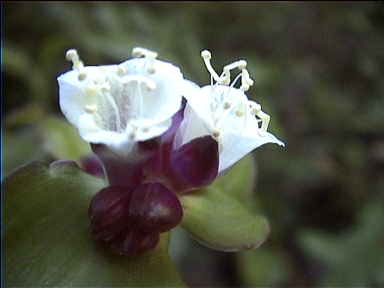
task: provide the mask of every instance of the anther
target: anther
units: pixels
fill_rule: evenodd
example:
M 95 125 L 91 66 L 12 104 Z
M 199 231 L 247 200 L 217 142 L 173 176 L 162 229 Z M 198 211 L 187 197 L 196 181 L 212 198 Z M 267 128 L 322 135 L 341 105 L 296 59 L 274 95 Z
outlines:
M 201 57 L 204 59 L 210 60 L 211 59 L 211 55 L 210 51 L 206 50 L 203 50 L 201 53 Z
M 227 102 L 225 102 L 224 105 L 224 109 L 229 109 L 231 106 L 231 104 Z
M 86 87 L 85 89 L 85 93 L 89 96 L 93 97 L 97 95 L 98 91 L 98 88 L 96 87 Z
M 119 76 L 122 76 L 126 74 L 127 73 L 127 69 L 125 68 L 126 67 L 118 66 L 117 73 Z
M 152 80 L 146 77 L 137 75 L 139 76 L 126 76 L 124 79 L 124 83 L 127 84 L 131 83 L 132 82 L 136 82 L 140 84 L 142 83 L 148 91 L 152 91 L 156 89 L 156 83 Z
M 66 54 L 66 59 L 69 61 L 74 61 L 77 57 L 77 61 L 79 59 L 77 51 L 75 49 L 71 49 L 67 51 Z
M 207 50 L 203 50 L 201 53 L 201 56 L 203 59 L 207 69 L 211 76 L 216 82 L 220 83 L 224 82 L 223 81 L 215 71 L 212 66 L 210 62 L 211 57 L 211 53 Z
M 96 105 L 92 104 L 88 104 L 90 105 L 85 105 L 84 107 L 85 111 L 89 113 L 94 113 L 98 111 L 96 110 L 98 110 Z
M 215 132 L 214 130 L 212 134 L 214 138 L 218 138 L 220 136 L 220 132 L 217 130 L 215 130 Z
M 144 48 L 138 47 L 134 47 L 132 51 L 132 56 L 135 57 L 144 57 L 155 58 L 159 55 L 157 53 Z
M 247 64 L 248 63 L 244 60 L 239 60 L 238 62 L 238 66 L 239 70 L 242 70 L 246 68 Z
M 156 70 L 153 66 L 152 64 L 149 68 L 148 66 L 147 72 L 150 74 L 154 74 L 156 71 Z
M 67 60 L 72 62 L 73 64 L 73 69 L 80 71 L 84 66 L 82 62 L 79 57 L 77 50 L 73 49 L 71 49 L 66 52 L 66 58 Z
M 238 110 L 235 112 L 236 116 L 240 117 L 244 115 L 244 113 L 242 111 Z
M 85 80 L 86 76 L 87 76 L 85 72 L 80 72 L 78 76 L 78 80 L 81 81 Z

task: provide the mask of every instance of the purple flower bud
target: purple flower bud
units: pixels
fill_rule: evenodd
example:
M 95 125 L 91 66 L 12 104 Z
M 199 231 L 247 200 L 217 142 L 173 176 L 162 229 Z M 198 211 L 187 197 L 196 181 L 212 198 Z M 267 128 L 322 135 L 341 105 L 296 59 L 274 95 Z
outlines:
M 130 204 L 130 214 L 131 216 L 137 224 L 138 229 L 144 232 L 165 232 L 173 228 L 179 224 L 183 216 L 183 212 L 181 204 L 175 193 L 171 191 L 163 185 L 159 183 L 149 183 L 138 186 L 133 192 Z
M 136 229 L 132 229 L 126 232 L 128 233 L 121 234 L 121 236 L 113 242 L 112 242 L 110 246 L 112 250 L 116 253 L 121 255 L 134 256 L 155 248 L 159 241 L 159 232 L 151 233 L 146 233 Z
M 105 176 L 104 173 L 102 164 L 98 158 L 98 157 L 93 154 L 92 154 L 85 157 L 83 157 L 80 159 L 80 163 L 83 170 L 92 175 L 96 177 L 98 177 L 102 178 Z
M 132 190 L 126 187 L 110 186 L 99 191 L 92 199 L 88 212 L 91 224 L 91 232 L 95 239 L 107 242 L 113 241 L 117 237 L 126 230 L 130 223 L 129 218 L 129 206 Z
M 218 143 L 210 136 L 196 138 L 182 146 L 177 150 L 172 153 L 170 163 L 172 173 L 168 177 L 171 184 L 176 185 L 178 192 L 185 192 L 191 189 L 200 187 L 211 184 L 217 176 L 219 163 Z

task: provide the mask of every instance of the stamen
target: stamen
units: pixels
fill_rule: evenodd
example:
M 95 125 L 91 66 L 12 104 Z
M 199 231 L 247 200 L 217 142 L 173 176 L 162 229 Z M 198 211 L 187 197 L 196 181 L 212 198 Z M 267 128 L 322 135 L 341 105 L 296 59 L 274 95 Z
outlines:
M 240 117 L 244 115 L 244 112 L 243 112 L 239 110 L 238 110 L 235 112 L 236 116 Z
M 126 68 L 121 66 L 118 66 L 117 73 L 119 76 L 123 76 L 128 72 Z
M 85 80 L 85 79 L 87 75 L 85 72 L 80 72 L 78 76 L 78 80 L 81 81 Z
M 156 57 L 157 59 L 158 54 L 155 52 L 144 48 L 138 47 L 137 47 L 132 50 L 132 56 L 135 57 L 144 57 L 148 59 L 146 64 L 147 68 L 147 72 L 151 74 L 155 73 L 156 71 L 155 66 L 154 68 L 155 62 Z
M 91 87 L 86 87 L 85 89 L 85 93 L 89 96 L 93 97 L 97 95 L 99 91 L 99 88 L 94 86 L 89 86 Z
M 134 47 L 132 51 L 132 56 L 135 57 L 144 57 L 153 58 L 157 58 L 158 54 L 156 52 L 148 50 L 148 49 L 143 48 L 139 47 Z
M 77 50 L 73 49 L 71 49 L 66 52 L 66 58 L 67 60 L 72 62 L 73 64 L 73 69 L 76 70 L 80 71 L 83 67 L 84 68 L 83 62 L 80 59 Z
M 148 91 L 152 91 L 156 89 L 157 86 L 155 82 L 151 79 L 147 77 L 139 75 L 131 75 L 133 76 L 128 76 L 124 77 L 124 84 L 128 84 L 132 82 L 135 82 L 139 84 L 143 84 Z
M 225 102 L 224 105 L 223 109 L 224 108 L 225 109 L 229 109 L 231 106 L 231 104 L 227 102 Z
M 212 135 L 214 138 L 218 138 L 220 136 L 220 132 L 218 130 L 214 130 L 212 133 Z
M 244 60 L 241 60 L 237 61 L 225 66 L 223 69 L 223 73 L 222 74 L 223 76 L 222 83 L 226 85 L 229 85 L 230 81 L 230 71 L 236 68 L 238 68 L 241 70 L 246 68 L 247 62 Z
M 253 102 L 250 102 L 251 114 L 256 115 L 257 115 L 257 113 L 261 111 L 261 105 Z
M 207 69 L 213 79 L 217 82 L 221 83 L 222 81 L 221 79 L 215 71 L 212 66 L 210 62 L 211 57 L 211 53 L 207 50 L 203 50 L 201 53 L 201 56 L 203 59 Z
M 96 110 L 98 110 L 96 105 L 94 104 L 87 104 L 89 105 L 85 105 L 84 110 L 85 108 L 85 111 L 89 113 L 94 113 L 98 111 Z
M 234 80 L 231 85 L 231 87 L 232 89 L 240 77 L 242 77 L 242 74 L 238 74 Z

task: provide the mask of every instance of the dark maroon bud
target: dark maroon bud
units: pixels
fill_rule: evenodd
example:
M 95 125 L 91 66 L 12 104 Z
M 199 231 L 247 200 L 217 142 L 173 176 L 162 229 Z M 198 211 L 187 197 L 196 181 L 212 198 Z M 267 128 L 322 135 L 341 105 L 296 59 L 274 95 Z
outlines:
M 90 223 L 91 232 L 95 239 L 104 241 L 105 243 L 113 240 L 126 230 L 130 224 L 129 217 L 129 205 L 133 190 L 126 187 L 110 186 L 99 191 L 92 199 L 88 212 L 91 224 Z
M 163 185 L 159 183 L 149 183 L 138 186 L 133 192 L 130 204 L 130 214 L 131 216 L 137 224 L 138 229 L 144 232 L 164 232 L 173 228 L 179 224 L 183 216 L 183 212 L 181 204 L 175 193 L 171 191 Z
M 121 255 L 132 256 L 138 255 L 155 248 L 159 241 L 159 232 L 151 233 L 147 233 L 136 229 L 132 229 L 121 235 L 119 239 L 117 239 L 111 243 L 111 249 L 116 253 Z
M 91 155 L 81 158 L 80 161 L 81 167 L 88 173 L 94 176 L 102 178 L 104 177 L 104 173 L 102 164 L 98 158 L 98 157 L 92 154 Z
M 218 143 L 210 136 L 206 136 L 202 137 L 196 138 L 190 142 L 182 146 L 171 154 L 171 166 L 174 179 L 170 179 L 170 181 L 179 181 L 184 184 L 185 189 L 192 188 L 196 188 L 211 184 L 217 176 L 219 163 Z

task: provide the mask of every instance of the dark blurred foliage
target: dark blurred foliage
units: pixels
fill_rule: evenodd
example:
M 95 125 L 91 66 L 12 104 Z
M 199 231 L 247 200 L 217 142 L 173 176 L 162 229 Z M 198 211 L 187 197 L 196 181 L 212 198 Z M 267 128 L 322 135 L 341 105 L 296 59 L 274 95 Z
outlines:
M 249 97 L 259 102 L 265 111 L 272 116 L 270 130 L 288 144 L 284 150 L 275 145 L 267 145 L 254 152 L 257 160 L 258 170 L 255 198 L 260 209 L 270 219 L 272 232 L 267 242 L 255 251 L 234 254 L 215 252 L 190 241 L 181 231 L 177 231 L 172 249 L 174 257 L 187 282 L 192 286 L 339 286 L 379 287 L 384 285 L 384 89 L 384 5 L 380 2 L 299 3 L 205 2 L 160 3 L 140 2 L 112 3 L 101 2 L 87 3 L 5 3 L 5 110 L 6 114 L 5 167 L 8 172 L 17 166 L 33 159 L 69 157 L 78 158 L 89 151 L 85 144 L 75 137 L 76 133 L 59 120 L 57 76 L 71 67 L 63 57 L 68 48 L 77 48 L 86 65 L 117 63 L 129 58 L 132 47 L 141 46 L 157 51 L 161 58 L 178 64 L 188 78 L 202 85 L 210 81 L 200 56 L 202 48 L 213 52 L 213 65 L 219 69 L 224 65 L 239 58 L 246 59 L 256 84 L 248 91 Z M 77 144 L 67 143 L 72 137 Z

